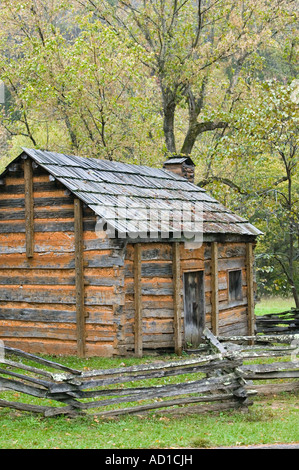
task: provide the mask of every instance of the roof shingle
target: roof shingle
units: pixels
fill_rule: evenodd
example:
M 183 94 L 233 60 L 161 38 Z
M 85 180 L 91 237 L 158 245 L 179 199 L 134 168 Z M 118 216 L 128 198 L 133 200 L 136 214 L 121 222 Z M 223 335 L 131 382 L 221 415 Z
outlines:
M 214 234 L 221 233 L 256 236 L 262 233 L 246 220 L 233 213 L 218 202 L 203 189 L 189 182 L 184 178 L 168 170 L 111 161 L 60 154 L 54 152 L 23 148 L 23 151 L 79 198 L 110 226 L 119 233 L 132 232 L 141 230 L 162 232 L 167 229 L 172 233 L 182 230 L 195 234 L 199 229 L 205 234 L 210 233 Z M 178 220 L 178 211 L 182 214 L 184 210 L 190 211 L 187 220 Z M 151 213 L 150 223 L 146 224 L 145 219 Z M 190 222 L 195 222 L 195 218 L 197 223 L 190 226 Z

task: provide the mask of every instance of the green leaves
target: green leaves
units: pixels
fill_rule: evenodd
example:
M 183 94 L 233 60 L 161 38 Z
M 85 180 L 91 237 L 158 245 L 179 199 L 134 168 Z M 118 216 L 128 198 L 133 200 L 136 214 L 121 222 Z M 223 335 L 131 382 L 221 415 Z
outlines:
M 127 37 L 83 9 L 77 9 L 75 2 L 61 4 L 55 1 L 46 6 L 37 0 L 33 9 L 29 1 L 22 3 L 13 2 L 8 6 L 6 1 L 0 9 L 0 16 L 8 27 L 2 32 L 3 40 L 0 46 L 0 75 L 10 88 L 14 100 L 11 109 L 22 109 L 26 116 L 26 122 L 22 118 L 18 123 L 9 121 L 9 115 L 6 116 L 6 124 L 12 132 L 26 135 L 41 146 L 40 134 L 36 132 L 36 122 L 46 123 L 48 136 L 47 145 L 52 148 L 68 149 L 84 155 L 97 156 L 104 158 L 122 158 L 128 148 L 131 154 L 136 142 L 141 142 L 141 134 L 145 142 L 152 124 L 145 116 L 152 117 L 147 108 L 153 105 L 151 79 L 146 79 L 149 92 L 144 93 L 143 61 L 148 59 L 144 49 Z M 52 133 L 51 129 L 64 127 L 65 139 L 56 142 L 56 132 Z M 8 61 L 7 48 L 10 52 Z

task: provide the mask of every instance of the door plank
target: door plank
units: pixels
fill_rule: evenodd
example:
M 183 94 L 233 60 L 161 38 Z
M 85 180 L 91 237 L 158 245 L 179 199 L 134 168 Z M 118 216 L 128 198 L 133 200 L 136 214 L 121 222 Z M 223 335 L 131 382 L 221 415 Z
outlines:
M 185 317 L 185 342 L 190 344 L 195 347 L 199 345 L 202 341 L 202 333 L 205 326 L 205 314 L 204 291 L 204 275 L 203 271 L 197 271 L 193 272 L 188 272 L 184 273 L 184 295 Z

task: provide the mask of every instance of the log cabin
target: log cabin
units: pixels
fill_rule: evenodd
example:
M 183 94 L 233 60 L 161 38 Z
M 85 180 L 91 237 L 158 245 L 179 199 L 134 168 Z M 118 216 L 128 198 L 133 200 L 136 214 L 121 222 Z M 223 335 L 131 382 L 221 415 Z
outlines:
M 60 154 L 54 152 L 23 148 L 21 154 L 7 166 L 0 178 L 0 338 L 6 345 L 33 353 L 61 355 L 76 355 L 81 357 L 141 355 L 150 351 L 174 351 L 180 355 L 184 348 L 197 347 L 202 340 L 202 329 L 208 326 L 215 335 L 252 335 L 254 330 L 254 290 L 253 253 L 257 237 L 261 232 L 247 221 L 230 211 L 194 183 L 194 164 L 190 158 L 170 158 L 160 169 L 124 163 Z

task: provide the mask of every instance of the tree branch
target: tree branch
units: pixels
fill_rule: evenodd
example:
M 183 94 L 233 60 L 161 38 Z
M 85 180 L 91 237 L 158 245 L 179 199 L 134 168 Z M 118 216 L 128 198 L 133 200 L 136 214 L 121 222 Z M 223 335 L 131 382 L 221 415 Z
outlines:
M 283 177 L 279 179 L 272 184 L 271 188 L 264 189 L 259 191 L 251 192 L 241 189 L 242 188 L 229 179 L 224 177 L 214 176 L 212 176 L 200 181 L 197 185 L 201 187 L 204 187 L 216 181 L 226 185 L 230 187 L 240 194 L 243 195 L 251 196 L 252 194 L 257 195 L 261 195 L 265 194 L 270 191 L 273 190 L 273 186 L 276 186 L 283 182 L 287 180 L 287 177 Z
M 195 142 L 197 138 L 201 133 L 227 127 L 229 123 L 222 121 L 206 121 L 208 122 L 194 123 L 190 123 L 189 128 L 186 135 L 180 154 L 185 155 L 190 155 L 192 151 Z

